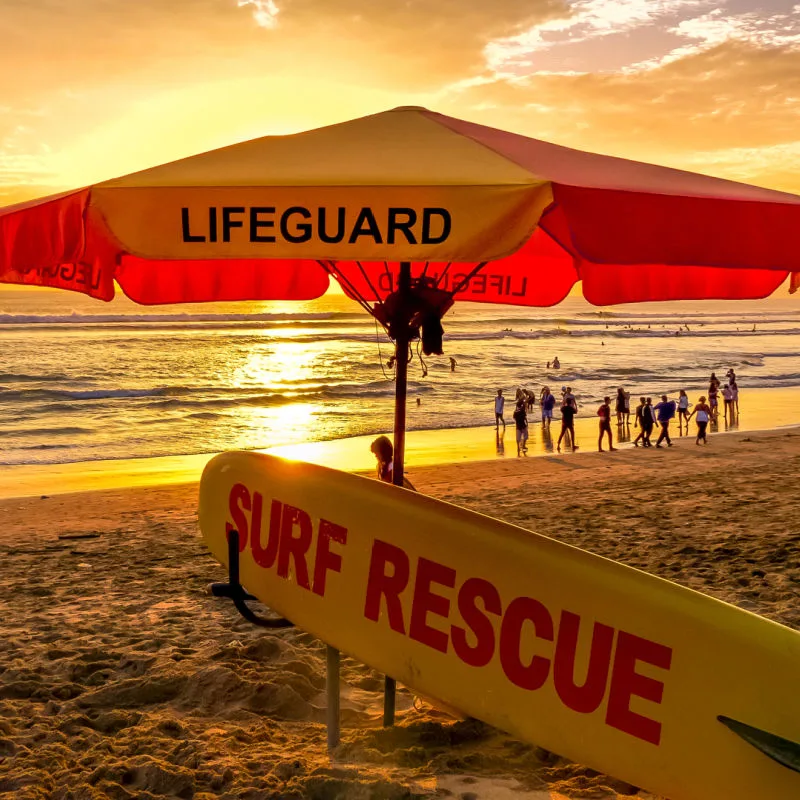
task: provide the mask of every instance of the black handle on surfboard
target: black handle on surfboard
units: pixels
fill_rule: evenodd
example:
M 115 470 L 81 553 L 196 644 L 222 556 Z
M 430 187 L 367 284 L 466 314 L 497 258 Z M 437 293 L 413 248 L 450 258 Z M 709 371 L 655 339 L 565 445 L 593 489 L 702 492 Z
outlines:
M 246 601 L 258 599 L 246 591 L 239 581 L 239 535 L 237 530 L 231 530 L 228 535 L 228 583 L 212 583 L 209 588 L 212 595 L 231 599 L 235 607 L 244 618 L 256 626 L 271 628 L 280 628 L 293 627 L 293 622 L 281 617 L 262 617 L 257 615 L 247 606 Z
M 773 760 L 785 767 L 796 772 L 800 773 L 800 744 L 725 716 L 721 715 L 716 719 L 745 741 Z

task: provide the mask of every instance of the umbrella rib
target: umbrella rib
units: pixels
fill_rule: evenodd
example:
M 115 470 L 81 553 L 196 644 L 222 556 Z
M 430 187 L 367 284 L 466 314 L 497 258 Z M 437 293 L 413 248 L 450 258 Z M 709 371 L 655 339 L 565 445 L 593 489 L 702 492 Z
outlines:
M 333 261 L 328 262 L 318 259 L 318 263 L 332 276 L 338 281 L 346 286 L 352 294 L 353 299 L 355 299 L 369 315 L 374 316 L 372 310 L 369 305 L 355 288 L 350 280 L 338 269 Z
M 450 269 L 452 262 L 448 262 L 445 267 L 442 273 L 437 277 L 436 284 L 437 289 L 443 281 L 447 274 Z
M 469 282 L 481 269 L 487 265 L 488 261 L 484 261 L 477 264 L 453 289 L 451 293 L 453 297 L 466 286 Z
M 366 282 L 373 294 L 376 302 L 380 302 L 380 297 L 376 289 L 372 283 L 369 277 L 367 272 L 360 261 L 357 260 L 356 263 L 360 270 Z

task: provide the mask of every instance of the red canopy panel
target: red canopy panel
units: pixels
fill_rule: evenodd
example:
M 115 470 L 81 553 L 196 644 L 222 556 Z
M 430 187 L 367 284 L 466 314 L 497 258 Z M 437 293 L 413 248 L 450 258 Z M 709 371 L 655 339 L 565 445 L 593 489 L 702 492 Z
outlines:
M 562 301 L 579 278 L 572 257 L 541 229 L 537 228 L 531 237 L 520 250 L 506 258 L 490 262 L 470 277 L 476 264 L 412 263 L 412 277 L 426 276 L 434 281 L 440 289 L 456 292 L 455 299 L 463 301 L 544 307 L 555 305 Z M 352 297 L 360 296 L 370 302 L 383 300 L 396 286 L 399 265 L 395 262 L 337 262 L 336 267 L 345 293 Z
M 116 272 L 117 281 L 124 292 L 134 302 L 145 305 L 253 300 L 310 300 L 322 296 L 329 287 L 329 274 L 315 261 L 245 260 L 200 260 L 196 261 L 176 260 L 169 261 L 147 260 L 124 255 Z
M 590 303 L 599 306 L 627 303 L 676 300 L 745 299 L 760 299 L 771 295 L 784 281 L 788 275 L 787 271 L 744 269 L 728 269 L 720 267 L 648 265 L 613 265 L 582 262 L 579 268 L 584 296 Z
M 229 260 L 209 261 L 148 261 L 127 255 L 110 231 L 98 211 L 89 205 L 90 189 L 52 196 L 0 210 L 0 282 L 65 289 L 108 301 L 114 297 L 114 281 L 118 281 L 126 296 L 143 305 L 236 300 L 310 300 L 325 294 L 330 278 L 318 263 L 311 261 Z
M 672 264 L 800 271 L 800 250 L 797 246 L 797 232 L 800 228 L 800 196 L 670 168 L 581 151 L 425 111 L 440 124 L 481 143 L 552 185 L 554 204 L 540 222 L 572 254 L 595 263 L 622 264 Z
M 798 207 L 788 204 L 612 191 L 555 185 L 553 189 L 556 207 L 552 216 L 562 215 L 569 231 L 572 247 L 584 259 L 598 263 L 697 265 L 737 268 L 775 269 L 783 272 L 800 270 L 800 249 L 797 245 L 797 234 L 800 215 Z M 542 219 L 542 224 L 548 230 L 548 220 Z

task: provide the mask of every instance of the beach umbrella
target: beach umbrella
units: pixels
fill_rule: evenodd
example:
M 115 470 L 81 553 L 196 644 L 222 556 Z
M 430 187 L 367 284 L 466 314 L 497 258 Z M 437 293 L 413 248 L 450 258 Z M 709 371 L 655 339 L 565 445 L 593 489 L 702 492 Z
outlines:
M 597 305 L 660 300 L 761 298 L 770 294 L 792 273 L 800 273 L 800 197 L 692 173 L 579 151 L 410 106 L 295 135 L 258 138 L 55 196 L 0 209 L 0 282 L 62 288 L 105 300 L 113 299 L 115 282 L 131 300 L 143 304 L 244 300 L 307 300 L 324 294 L 332 276 L 383 325 L 394 342 L 396 366 L 394 484 L 403 481 L 407 371 L 411 342 L 421 336 L 424 353 L 441 352 L 441 318 L 456 300 L 535 306 L 555 305 L 581 280 L 585 298 Z M 388 678 L 385 721 L 393 716 L 393 682 Z
M 304 133 L 255 139 L 73 191 L 0 210 L 0 282 L 58 287 L 110 301 L 116 282 L 133 301 L 143 304 L 241 300 L 307 300 L 324 294 L 331 276 L 383 324 L 396 346 L 395 483 L 402 484 L 405 429 L 405 403 L 409 344 L 421 334 L 424 352 L 441 352 L 441 318 L 455 300 L 538 306 L 558 304 L 579 279 L 586 299 L 598 305 L 659 300 L 761 298 L 770 294 L 792 273 L 800 272 L 800 200 L 798 196 L 686 172 L 576 150 L 408 106 Z
M 546 306 L 560 302 L 579 279 L 586 299 L 599 305 L 656 300 L 765 297 L 800 268 L 796 232 L 800 227 L 800 197 L 700 175 L 575 150 L 415 108 L 402 108 L 300 134 L 259 138 L 70 192 L 0 210 L 0 282 L 60 287 L 109 301 L 116 282 L 132 300 L 144 304 L 238 300 L 306 300 L 324 294 L 331 274 L 384 325 L 397 346 L 396 482 L 402 481 L 407 345 L 422 329 L 426 351 L 440 351 L 438 320 L 455 300 Z

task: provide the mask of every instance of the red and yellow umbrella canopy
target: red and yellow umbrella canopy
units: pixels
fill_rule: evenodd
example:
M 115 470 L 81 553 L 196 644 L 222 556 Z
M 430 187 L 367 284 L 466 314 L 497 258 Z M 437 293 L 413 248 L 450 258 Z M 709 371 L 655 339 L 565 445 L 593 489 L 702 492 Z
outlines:
M 115 280 L 134 301 L 147 304 L 245 299 L 309 299 L 325 292 L 331 272 L 349 292 L 380 301 L 394 288 L 398 262 L 412 261 L 416 275 L 424 274 L 461 299 L 529 305 L 553 305 L 580 279 L 587 299 L 596 304 L 688 298 L 750 298 L 767 296 L 800 267 L 800 197 L 686 172 L 579 151 L 415 108 L 401 108 L 296 135 L 262 137 L 56 196 L 0 210 L 0 281 L 73 289 L 106 300 L 113 298 Z

